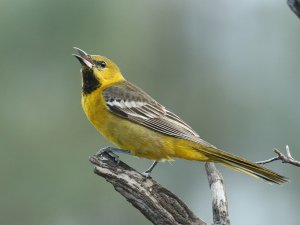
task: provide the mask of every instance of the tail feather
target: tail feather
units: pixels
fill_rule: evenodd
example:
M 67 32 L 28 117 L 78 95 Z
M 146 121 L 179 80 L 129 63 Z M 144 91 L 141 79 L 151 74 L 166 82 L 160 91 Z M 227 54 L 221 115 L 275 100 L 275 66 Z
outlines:
M 212 147 L 205 147 L 201 146 L 201 148 L 196 150 L 201 151 L 202 155 L 203 154 L 210 159 L 212 159 L 212 161 L 221 163 L 226 166 L 236 170 L 255 177 L 260 178 L 266 181 L 278 184 L 280 184 L 288 182 L 288 178 L 285 177 L 273 171 L 255 163 L 249 161 L 242 158 Z

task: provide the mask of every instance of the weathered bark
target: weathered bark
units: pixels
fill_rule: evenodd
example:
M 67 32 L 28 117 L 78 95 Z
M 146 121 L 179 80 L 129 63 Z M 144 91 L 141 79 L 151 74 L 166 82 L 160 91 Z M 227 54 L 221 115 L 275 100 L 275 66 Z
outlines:
M 119 192 L 122 195 L 149 220 L 154 224 L 161 225 L 208 225 L 204 221 L 198 218 L 186 205 L 186 204 L 175 195 L 151 178 L 147 178 L 121 161 L 117 163 L 115 159 L 115 156 L 110 153 L 105 152 L 98 156 L 94 156 L 90 157 L 90 161 L 96 166 L 94 172 L 98 175 L 105 178 L 110 183 L 114 186 L 115 190 Z
M 226 194 L 224 184 L 223 185 L 224 181 L 223 178 L 221 174 L 216 168 L 214 163 L 206 163 L 205 166 L 208 178 L 209 185 L 211 190 L 212 199 L 212 203 L 213 217 L 214 224 L 226 225 L 230 225 L 230 222 L 228 210 L 228 206 Z

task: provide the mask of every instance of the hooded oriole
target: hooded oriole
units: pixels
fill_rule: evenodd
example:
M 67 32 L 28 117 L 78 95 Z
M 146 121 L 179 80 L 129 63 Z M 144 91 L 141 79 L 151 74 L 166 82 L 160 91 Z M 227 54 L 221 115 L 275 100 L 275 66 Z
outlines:
M 168 160 L 175 157 L 190 160 L 213 162 L 221 163 L 231 168 L 262 179 L 279 184 L 287 182 L 287 178 L 276 173 L 266 168 L 251 162 L 242 158 L 221 150 L 201 139 L 199 135 L 187 124 L 176 115 L 168 110 L 141 89 L 124 79 L 117 65 L 107 58 L 99 55 L 90 55 L 75 47 L 79 55 L 74 54 L 81 64 L 82 84 L 82 107 L 89 120 L 102 135 L 118 146 L 137 156 L 155 160 Z

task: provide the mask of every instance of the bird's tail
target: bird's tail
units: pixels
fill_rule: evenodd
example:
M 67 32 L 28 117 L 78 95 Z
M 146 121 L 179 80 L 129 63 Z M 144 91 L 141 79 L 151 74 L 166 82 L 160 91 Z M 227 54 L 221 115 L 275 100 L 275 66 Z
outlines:
M 285 177 L 273 171 L 255 163 L 254 163 L 242 158 L 226 152 L 213 147 L 207 146 L 201 146 L 200 149 L 195 149 L 200 152 L 213 162 L 217 162 L 222 164 L 233 169 L 258 178 L 260 178 L 268 182 L 279 184 L 285 183 L 288 182 L 288 178 Z

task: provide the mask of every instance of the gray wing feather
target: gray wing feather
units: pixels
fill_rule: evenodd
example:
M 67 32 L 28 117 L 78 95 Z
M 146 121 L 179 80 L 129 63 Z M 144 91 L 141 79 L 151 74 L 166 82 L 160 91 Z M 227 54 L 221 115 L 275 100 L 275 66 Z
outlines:
M 177 116 L 173 113 L 165 109 L 165 107 L 161 105 L 148 95 L 139 88 L 128 82 L 124 80 L 124 82 L 118 84 L 111 87 L 106 88 L 103 92 L 103 96 L 106 102 L 108 109 L 113 113 L 117 115 L 125 118 L 139 124 L 161 133 L 179 138 L 180 138 L 197 142 L 204 142 L 194 130 Z

